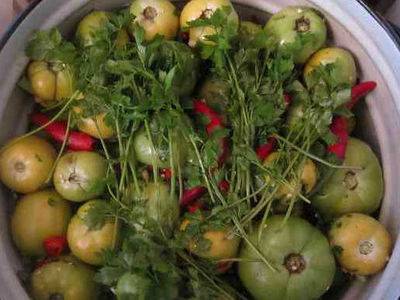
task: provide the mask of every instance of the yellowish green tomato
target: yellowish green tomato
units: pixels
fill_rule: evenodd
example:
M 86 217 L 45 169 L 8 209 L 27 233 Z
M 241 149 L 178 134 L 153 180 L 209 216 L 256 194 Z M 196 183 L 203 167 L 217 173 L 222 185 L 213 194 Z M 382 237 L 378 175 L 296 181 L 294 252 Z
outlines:
M 265 27 L 266 32 L 271 35 L 275 36 L 280 47 L 290 52 L 294 55 L 295 62 L 299 64 L 304 64 L 312 54 L 322 47 L 325 44 L 327 36 L 327 28 L 324 20 L 317 11 L 309 7 L 293 6 L 289 6 L 275 14 L 270 18 Z
M 363 214 L 354 213 L 352 214 L 347 214 L 334 221 L 329 232 L 329 237 L 331 245 L 334 250 L 337 259 L 343 270 L 352 274 L 364 276 L 372 275 L 377 273 L 383 269 L 389 259 L 392 247 L 392 241 L 390 235 L 383 225 L 373 218 Z
M 102 251 L 113 248 L 113 244 L 117 231 L 117 224 L 113 221 L 105 221 L 99 229 L 98 227 L 92 228 L 88 227 L 84 219 L 89 209 L 97 205 L 101 205 L 101 200 L 91 200 L 80 207 L 77 212 L 72 218 L 68 227 L 67 236 L 68 243 L 71 251 L 75 256 L 84 262 L 93 265 L 101 265 L 103 262 L 103 258 Z
M 253 232 L 249 233 L 248 237 L 258 248 L 274 269 L 267 266 L 253 248 L 247 243 L 243 243 L 240 253 L 240 261 L 238 265 L 238 274 L 243 284 L 255 300 L 284 300 L 295 299 L 300 300 L 317 299 L 325 293 L 332 283 L 336 269 L 334 257 L 327 239 L 321 232 L 306 221 L 297 217 L 290 217 L 285 221 L 283 216 L 274 216 L 269 218 L 261 229 L 261 236 L 258 230 L 259 226 L 254 226 Z
M 76 32 L 76 36 L 81 45 L 85 47 L 93 45 L 93 36 L 95 32 L 105 25 L 109 20 L 109 14 L 104 11 L 93 11 L 84 17 L 79 23 Z
M 347 169 L 337 169 L 312 199 L 312 203 L 325 218 L 329 219 L 349 213 L 359 213 L 370 214 L 377 210 L 383 196 L 383 179 L 382 170 L 376 156 L 368 145 L 360 140 L 351 137 L 348 143 L 345 156 L 344 165 L 355 167 Z
M 69 202 L 63 199 L 58 193 L 51 189 L 41 191 L 25 195 L 18 201 L 11 218 L 11 229 L 14 242 L 22 254 L 29 256 L 41 256 L 45 254 L 43 243 L 45 239 L 54 236 L 61 236 L 66 234 L 67 227 L 71 217 L 71 208 Z
M 179 18 L 174 5 L 168 0 L 134 0 L 130 7 L 130 13 L 135 16 L 135 23 L 139 24 L 145 30 L 145 40 L 150 41 L 157 35 L 161 35 L 168 39 L 174 39 L 177 33 L 179 26 Z
M 313 85 L 313 72 L 317 67 L 322 66 L 332 65 L 332 77 L 336 84 L 347 84 L 352 86 L 356 83 L 357 75 L 357 71 L 355 61 L 353 55 L 347 50 L 341 48 L 335 47 L 328 47 L 320 50 L 313 55 L 307 62 L 304 68 L 304 72 L 303 73 L 304 79 L 308 86 Z
M 151 134 L 152 140 L 149 137 L 145 129 L 141 129 L 135 136 L 133 142 L 133 146 L 137 161 L 147 165 L 155 165 L 160 168 L 167 168 L 171 167 L 170 152 L 168 144 L 164 140 L 162 133 L 158 134 Z M 188 148 L 187 142 L 182 137 L 179 130 L 177 130 L 172 132 L 172 156 L 175 167 L 184 163 L 187 156 Z
M 51 176 L 51 171 L 56 158 L 56 152 L 52 145 L 43 139 L 35 136 L 30 136 L 17 140 L 12 140 L 7 144 L 3 148 L 0 152 L 0 179 L 9 188 L 19 193 L 28 193 L 33 192 L 45 185 L 45 181 Z
M 202 237 L 209 243 L 209 247 L 206 247 L 206 249 L 199 249 L 197 241 L 193 240 L 189 243 L 188 248 L 189 251 L 203 258 L 214 260 L 224 259 L 235 258 L 238 252 L 241 239 L 238 236 L 231 232 L 232 227 L 225 230 L 210 230 L 203 233 Z
M 192 28 L 188 29 L 189 22 L 199 19 L 203 19 L 208 18 L 217 10 L 227 6 L 233 8 L 229 16 L 228 15 L 229 19 L 237 24 L 239 23 L 238 15 L 234 9 L 231 2 L 228 0 L 190 0 L 184 7 L 181 13 L 180 20 L 181 31 L 189 31 L 189 46 L 194 47 L 199 41 L 206 42 L 206 36 L 215 34 L 215 30 L 210 27 L 200 27 Z
M 152 182 L 147 184 L 144 188 L 143 193 L 143 197 L 146 201 L 146 212 L 148 217 L 152 220 L 160 224 L 167 231 L 171 231 L 175 226 L 178 220 L 179 214 L 179 207 L 178 200 L 175 194 L 171 195 L 170 188 L 167 184 L 160 182 L 156 183 Z
M 101 195 L 103 194 L 105 187 L 105 181 L 107 169 L 107 160 L 99 154 L 95 152 L 79 151 L 68 153 L 61 157 L 55 168 L 53 180 L 55 188 L 65 199 L 77 202 L 85 201 Z
M 98 139 L 102 138 L 103 139 L 109 139 L 115 137 L 116 133 L 113 127 L 109 125 L 106 121 L 106 113 L 100 113 L 92 117 L 82 117 L 82 108 L 76 105 L 73 109 L 75 113 L 78 118 L 77 125 L 79 130 L 89 135 Z
M 31 287 L 32 295 L 35 300 L 56 300 L 60 299 L 65 300 L 92 300 L 97 299 L 98 293 L 100 287 L 94 280 L 95 273 L 91 268 L 75 259 L 62 259 L 48 263 L 34 271 L 31 277 Z
M 64 63 L 60 62 L 32 61 L 29 65 L 27 71 L 27 75 L 31 85 L 32 91 L 35 97 L 35 100 L 41 105 L 47 107 L 56 104 L 61 101 L 69 98 L 75 91 L 75 81 L 72 69 L 70 66 Z

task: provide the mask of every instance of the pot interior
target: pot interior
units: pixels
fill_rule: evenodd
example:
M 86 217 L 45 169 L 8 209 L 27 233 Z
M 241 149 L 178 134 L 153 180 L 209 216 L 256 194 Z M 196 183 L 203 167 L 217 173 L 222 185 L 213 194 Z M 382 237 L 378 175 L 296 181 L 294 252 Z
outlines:
M 266 0 L 241 0 L 236 3 L 236 8 L 243 20 L 255 21 L 264 25 L 270 14 L 288 5 L 302 4 L 315 6 L 322 11 L 328 21 L 329 27 L 330 43 L 350 50 L 358 60 L 359 80 L 375 80 L 378 84 L 378 89 L 362 104 L 357 107 L 357 128 L 354 135 L 369 143 L 380 158 L 383 166 L 385 181 L 385 197 L 380 213 L 380 220 L 387 226 L 394 239 L 398 234 L 400 220 L 395 213 L 399 211 L 400 207 L 395 203 L 399 193 L 395 181 L 398 175 L 397 167 L 392 163 L 400 155 L 400 151 L 393 140 L 393 136 L 399 136 L 400 130 L 395 102 L 386 81 L 382 67 L 372 55 L 365 40 L 360 41 L 354 34 L 356 28 L 349 29 L 343 23 L 344 15 L 333 15 L 332 11 L 325 10 L 324 1 Z M 15 53 L 7 59 L 15 60 L 11 72 L 14 76 L 7 82 L 0 83 L 0 88 L 4 87 L 10 91 L 5 96 L 0 94 L 0 122 L 2 130 L 0 132 L 0 143 L 4 144 L 9 138 L 27 131 L 27 115 L 32 107 L 33 99 L 19 88 L 14 86 L 28 62 L 23 52 L 27 39 L 23 39 L 16 48 Z M 36 17 L 43 16 L 43 20 L 31 21 L 32 26 L 28 27 L 22 22 L 23 32 L 20 36 L 29 37 L 35 29 L 47 28 L 57 26 L 65 36 L 73 36 L 76 25 L 82 17 L 94 9 L 105 10 L 111 10 L 123 7 L 129 4 L 128 0 L 107 1 L 109 0 L 79 1 L 51 1 L 44 0 L 35 8 L 40 11 Z M 26 279 L 22 261 L 12 244 L 8 231 L 9 217 L 14 205 L 16 196 L 1 186 L 0 195 L 0 215 L 1 241 L 0 245 L 1 255 L 0 260 L 8 263 L 2 267 L 0 278 L 4 277 L 7 272 L 17 274 L 22 279 Z M 355 281 L 342 297 L 346 299 L 359 299 L 371 295 L 380 281 L 382 275 L 378 275 L 367 281 Z M 7 282 L 3 283 L 0 288 L 10 288 L 15 277 L 10 276 Z M 3 53 L 0 53 L 0 59 L 5 59 Z M 19 299 L 24 299 L 25 295 L 21 293 Z M 182 6 L 183 2 L 179 2 L 177 6 Z M 21 289 L 17 283 L 16 288 Z

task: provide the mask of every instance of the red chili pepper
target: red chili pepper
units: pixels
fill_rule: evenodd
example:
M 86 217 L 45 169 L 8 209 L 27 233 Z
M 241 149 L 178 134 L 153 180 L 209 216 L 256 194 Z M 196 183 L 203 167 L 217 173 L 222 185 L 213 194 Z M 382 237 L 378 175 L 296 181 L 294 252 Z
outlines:
M 293 99 L 291 95 L 284 93 L 283 98 L 284 96 L 284 101 L 286 106 L 289 106 L 291 103 Z
M 64 250 L 66 249 L 67 245 L 67 240 L 65 236 L 51 236 L 53 237 L 46 238 L 43 242 L 43 246 L 45 250 L 47 255 L 51 257 L 55 257 L 61 255 Z
M 328 146 L 327 151 L 334 154 L 340 159 L 344 159 L 346 151 L 348 141 L 349 137 L 348 126 L 348 121 L 346 118 L 342 117 L 334 117 L 334 118 L 331 125 L 330 126 L 331 131 L 337 138 L 337 139 L 336 143 Z
M 216 112 L 205 103 L 204 101 L 200 100 L 194 100 L 193 103 L 193 107 L 195 112 L 202 115 L 206 116 L 209 120 L 209 122 L 212 122 L 213 119 L 221 119 L 218 113 Z
M 349 137 L 348 124 L 348 120 L 344 117 L 337 116 L 333 118 L 332 123 L 330 127 L 332 133 L 337 137 L 337 141 L 333 144 L 328 146 L 327 151 L 336 155 L 339 159 L 343 160 L 345 157 L 346 150 Z M 351 99 L 346 105 L 347 109 L 352 109 L 358 101 L 376 88 L 377 84 L 373 81 L 366 81 L 368 82 L 363 82 L 353 87 L 351 91 Z
M 268 137 L 267 143 L 264 144 L 258 147 L 256 151 L 257 155 L 261 161 L 264 161 L 274 150 L 276 146 L 276 138 L 272 137 L 270 137 L 269 139 Z
M 228 181 L 226 180 L 221 180 L 219 184 L 218 185 L 219 188 L 221 192 L 226 193 L 229 191 L 230 185 Z
M 210 135 L 217 129 L 224 128 L 223 122 L 221 116 L 204 102 L 205 101 L 199 100 L 194 100 L 193 103 L 194 110 L 196 113 L 207 117 L 209 121 L 206 127 L 207 134 Z M 218 159 L 218 164 L 220 168 L 226 160 L 229 155 L 229 143 L 227 137 L 223 137 L 220 142 L 221 148 L 221 152 Z
M 70 131 L 68 136 L 67 145 L 69 150 L 78 151 L 93 151 L 95 143 L 96 142 L 94 138 L 84 133 L 77 131 Z M 59 143 L 63 143 L 66 137 L 67 129 L 67 123 L 62 121 L 54 121 L 47 125 L 44 129 L 53 139 Z M 50 118 L 42 113 L 36 113 L 31 116 L 32 123 L 33 123 L 39 126 L 43 126 L 50 122 Z
M 225 261 L 227 262 L 221 262 L 217 263 L 217 272 L 220 273 L 224 273 L 228 271 L 230 269 L 233 264 L 233 262 L 229 261 Z
M 183 194 L 180 200 L 180 205 L 185 207 L 192 203 L 197 199 L 204 195 L 207 191 L 207 190 L 205 187 L 201 186 L 197 186 L 192 188 L 184 190 Z
M 172 170 L 169 168 L 162 168 L 160 171 L 160 176 L 165 180 L 170 180 L 172 177 Z
M 355 104 L 357 104 L 359 100 L 367 95 L 367 94 L 375 89 L 377 85 L 377 83 L 373 81 L 366 81 L 354 86 L 351 91 L 351 99 L 346 105 L 347 108 L 351 109 L 353 108 Z
M 202 209 L 204 205 L 203 204 L 201 201 L 196 201 L 193 203 L 188 205 L 187 207 L 187 211 L 190 213 L 195 213 L 198 209 Z

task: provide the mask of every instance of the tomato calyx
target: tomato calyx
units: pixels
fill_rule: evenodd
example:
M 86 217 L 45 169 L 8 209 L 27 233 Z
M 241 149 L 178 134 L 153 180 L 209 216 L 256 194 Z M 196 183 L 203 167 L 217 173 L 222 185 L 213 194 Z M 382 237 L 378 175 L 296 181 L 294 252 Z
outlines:
M 287 255 L 284 260 L 284 264 L 285 268 L 289 271 L 290 274 L 299 274 L 303 272 L 306 267 L 306 262 L 301 254 L 294 253 L 290 253 L 292 254 Z
M 146 20 L 154 21 L 158 14 L 157 10 L 154 7 L 148 6 L 143 10 L 143 15 Z
M 364 255 L 368 255 L 373 252 L 374 248 L 374 246 L 372 242 L 368 240 L 365 240 L 361 242 L 359 246 L 359 250 L 360 254 Z
M 310 31 L 311 22 L 310 19 L 307 18 L 303 16 L 301 16 L 301 17 L 295 20 L 295 31 L 297 31 L 299 33 L 305 33 L 309 31 Z
M 350 170 L 345 175 L 343 182 L 347 189 L 352 190 L 356 189 L 358 185 L 358 182 L 356 174 L 354 171 Z
M 43 242 L 43 246 L 47 255 L 50 257 L 57 257 L 61 255 L 66 248 L 67 246 L 67 240 L 65 236 L 53 236 L 46 238 Z

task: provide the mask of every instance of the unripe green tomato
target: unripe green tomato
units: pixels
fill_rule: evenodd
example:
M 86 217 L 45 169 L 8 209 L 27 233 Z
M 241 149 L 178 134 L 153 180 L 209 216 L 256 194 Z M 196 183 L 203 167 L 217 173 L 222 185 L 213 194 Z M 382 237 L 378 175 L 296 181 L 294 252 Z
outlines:
M 275 36 L 280 47 L 289 51 L 294 55 L 294 59 L 296 63 L 301 64 L 305 63 L 310 56 L 325 44 L 327 36 L 327 28 L 324 20 L 316 10 L 308 7 L 294 6 L 289 6 L 275 14 L 270 18 L 265 27 L 266 32 L 271 35 Z
M 320 66 L 333 65 L 333 70 L 332 77 L 335 81 L 336 84 L 347 84 L 352 86 L 356 83 L 357 75 L 357 71 L 355 61 L 353 55 L 348 51 L 344 49 L 336 47 L 328 47 L 320 50 L 313 55 L 307 62 L 304 68 L 303 76 L 305 81 L 308 86 L 313 86 L 313 81 L 312 74 L 315 69 Z
M 170 189 L 169 185 L 160 182 L 156 183 L 151 182 L 147 184 L 144 188 L 143 193 L 143 198 L 146 200 L 147 216 L 154 221 L 160 224 L 164 228 L 170 231 L 174 228 L 178 220 L 179 214 L 179 205 L 178 200 L 175 194 L 171 195 Z
M 206 36 L 215 34 L 215 29 L 211 27 L 199 27 L 187 29 L 189 22 L 199 19 L 204 18 L 209 18 L 217 9 L 221 9 L 224 7 L 230 7 L 232 10 L 228 17 L 230 21 L 234 22 L 238 25 L 239 21 L 238 15 L 234 9 L 231 2 L 228 0 L 191 0 L 186 4 L 182 10 L 180 18 L 180 26 L 183 31 L 189 31 L 189 46 L 195 47 L 199 41 L 206 42 Z
M 32 91 L 35 96 L 35 100 L 41 105 L 47 107 L 55 104 L 72 96 L 75 91 L 75 81 L 73 72 L 71 67 L 65 63 L 59 62 L 33 61 L 29 65 L 27 71 L 27 75 L 31 85 Z
M 51 175 L 52 168 L 56 158 L 56 150 L 45 140 L 35 136 L 29 136 L 17 141 L 13 139 L 0 150 L 0 179 L 9 188 L 19 193 L 28 193 L 33 192 L 44 186 L 47 180 Z
M 199 91 L 199 97 L 205 100 L 205 101 L 210 107 L 223 116 L 224 123 L 227 121 L 226 113 L 227 114 L 226 110 L 228 106 L 229 102 L 230 92 L 230 87 L 227 82 L 215 77 L 210 77 L 205 79 Z
M 285 300 L 293 299 L 300 300 L 317 299 L 325 293 L 332 283 L 335 272 L 335 261 L 328 242 L 322 233 L 306 221 L 297 217 L 289 217 L 284 223 L 284 216 L 273 216 L 268 219 L 263 227 L 260 236 L 258 230 L 258 226 L 254 226 L 253 232 L 249 233 L 248 237 L 258 248 L 267 260 L 275 269 L 270 268 L 262 261 L 260 257 L 248 243 L 243 243 L 240 254 L 240 260 L 238 266 L 238 274 L 243 284 L 255 300 Z
M 161 35 L 168 39 L 174 39 L 177 33 L 179 26 L 179 18 L 174 5 L 169 0 L 134 0 L 130 7 L 130 13 L 135 16 L 135 23 L 139 24 L 145 30 L 145 40 L 150 41 L 157 35 Z
M 65 199 L 77 202 L 85 201 L 101 195 L 103 194 L 105 187 L 105 180 L 107 172 L 107 161 L 99 154 L 95 152 L 78 151 L 68 153 L 61 157 L 56 166 L 53 179 L 54 185 L 56 189 Z
M 103 258 L 102 251 L 113 248 L 113 244 L 117 231 L 117 223 L 106 220 L 100 228 L 89 228 L 86 224 L 84 219 L 89 209 L 93 209 L 93 206 L 100 205 L 102 200 L 91 200 L 81 206 L 72 218 L 68 227 L 67 236 L 68 243 L 72 253 L 78 258 L 84 262 L 93 265 L 101 265 L 103 262 Z
M 327 219 L 338 217 L 344 214 L 357 212 L 367 214 L 372 213 L 378 209 L 383 195 L 383 177 L 381 168 L 378 159 L 367 144 L 355 138 L 349 138 L 343 165 L 355 168 L 337 169 L 312 199 L 312 203 L 322 215 Z
M 68 224 L 71 217 L 71 208 L 69 202 L 65 200 L 57 193 L 53 190 L 49 189 L 25 195 L 18 201 L 11 218 L 11 231 L 15 244 L 22 254 L 29 256 L 40 256 L 45 254 L 43 243 L 46 238 L 57 236 L 62 236 L 66 234 Z
M 147 165 L 154 165 L 160 168 L 167 168 L 171 167 L 170 158 L 170 153 L 168 145 L 162 141 L 162 137 L 160 135 L 152 134 L 153 141 L 150 140 L 147 133 L 145 129 L 141 129 L 135 136 L 133 142 L 133 146 L 137 161 Z M 183 139 L 182 135 L 180 135 L 178 129 L 172 133 L 172 153 L 174 164 L 175 166 L 182 165 L 185 161 L 187 156 L 188 148 L 187 142 Z M 159 144 L 157 138 L 161 139 Z
M 69 259 L 62 259 L 45 264 L 34 271 L 31 277 L 31 285 L 32 295 L 35 300 L 51 300 L 55 299 L 70 300 L 92 300 L 97 299 L 98 292 L 100 287 L 94 280 L 95 272 L 87 266 L 76 259 L 67 258 Z
M 109 22 L 109 14 L 104 11 L 93 11 L 84 17 L 79 23 L 76 32 L 76 36 L 80 44 L 85 47 L 93 45 L 93 36 L 97 30 L 104 26 Z
M 345 272 L 357 275 L 364 276 L 372 275 L 382 270 L 389 259 L 392 247 L 392 241 L 390 235 L 383 225 L 373 218 L 366 215 L 355 213 L 347 214 L 334 221 L 329 232 L 329 236 L 330 242 L 339 263 Z

